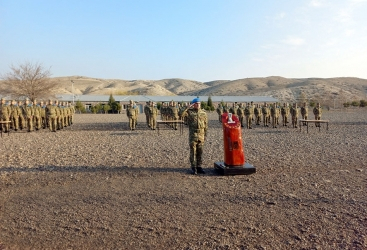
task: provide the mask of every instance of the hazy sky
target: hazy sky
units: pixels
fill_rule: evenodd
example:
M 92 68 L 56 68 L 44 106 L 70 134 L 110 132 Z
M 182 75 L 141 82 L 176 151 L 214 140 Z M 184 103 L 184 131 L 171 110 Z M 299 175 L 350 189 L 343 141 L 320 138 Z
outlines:
M 50 67 L 54 76 L 66 76 L 79 75 L 100 78 L 115 78 L 129 80 L 139 79 L 154 80 L 169 78 L 179 78 L 202 81 L 221 80 L 230 80 L 251 77 L 279 76 L 296 78 L 317 77 L 340 77 L 347 76 L 367 78 L 367 0 L 149 0 L 84 0 L 0 0 L 0 74 L 9 71 L 9 65 L 29 61 L 42 63 L 46 68 Z

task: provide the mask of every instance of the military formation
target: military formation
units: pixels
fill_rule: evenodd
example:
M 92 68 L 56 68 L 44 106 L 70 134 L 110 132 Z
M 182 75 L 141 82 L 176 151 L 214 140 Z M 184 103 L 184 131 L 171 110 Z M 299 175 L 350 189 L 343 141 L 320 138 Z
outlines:
M 172 101 L 170 102 L 164 102 L 161 107 L 160 111 L 161 115 L 161 120 L 164 121 L 180 121 L 182 120 L 187 126 L 187 117 L 183 116 L 183 112 L 187 109 L 188 105 L 187 103 L 179 103 Z M 166 124 L 171 127 L 173 129 L 177 130 L 178 126 L 178 122 L 174 122 L 170 123 Z
M 2 97 L 0 105 L 0 114 L 1 128 L 2 132 L 8 132 L 12 130 L 16 131 L 25 129 L 29 132 L 36 130 L 49 128 L 50 131 L 55 132 L 73 124 L 73 118 L 75 111 L 74 107 L 70 103 L 54 101 L 50 100 L 46 103 L 42 101 L 38 102 L 35 99 L 32 103 L 28 98 L 24 102 L 15 100 L 7 101 Z
M 254 104 L 253 102 L 247 103 L 238 103 L 236 102 L 231 105 L 230 109 L 228 104 L 218 104 L 216 111 L 218 115 L 219 122 L 221 122 L 221 117 L 223 113 L 231 113 L 239 118 L 242 127 L 246 127 L 248 129 L 252 129 L 254 125 L 268 127 L 277 128 L 280 124 L 280 117 L 282 118 L 282 127 L 290 127 L 297 128 L 298 124 L 299 114 L 301 114 L 302 119 L 306 120 L 310 118 L 308 118 L 308 108 L 307 103 L 303 103 L 301 108 L 298 107 L 297 103 L 290 105 L 287 103 L 283 103 L 282 107 L 279 103 L 272 103 Z M 322 108 L 318 102 L 313 110 L 315 120 L 321 120 Z M 320 126 L 320 123 L 315 122 L 317 128 Z M 287 124 L 291 122 L 292 126 Z M 306 126 L 306 123 L 301 124 Z

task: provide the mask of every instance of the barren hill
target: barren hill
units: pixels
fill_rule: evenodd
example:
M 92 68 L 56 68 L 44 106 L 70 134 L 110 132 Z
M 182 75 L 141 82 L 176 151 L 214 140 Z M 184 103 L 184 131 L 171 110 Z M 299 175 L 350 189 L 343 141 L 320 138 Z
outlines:
M 325 99 L 337 99 L 341 101 L 350 101 L 354 100 L 367 99 L 367 80 L 358 78 L 347 77 L 343 78 L 286 78 L 275 76 L 260 78 L 247 78 L 235 80 L 219 80 L 207 82 L 202 82 L 184 79 L 140 80 L 102 79 L 77 76 L 54 78 L 59 81 L 59 87 L 55 93 L 61 94 L 65 93 L 69 94 L 73 93 L 86 95 L 93 94 L 103 94 L 124 95 L 128 94 L 143 95 L 208 95 L 217 96 L 260 95 L 269 95 L 277 98 L 283 101 L 293 101 L 300 98 L 301 95 L 308 99 L 312 98 Z M 73 91 L 71 81 L 73 81 Z

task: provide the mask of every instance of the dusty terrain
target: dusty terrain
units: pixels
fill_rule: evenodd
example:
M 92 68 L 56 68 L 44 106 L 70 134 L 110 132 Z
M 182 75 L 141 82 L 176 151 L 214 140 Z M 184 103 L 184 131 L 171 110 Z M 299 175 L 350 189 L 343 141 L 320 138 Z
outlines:
M 208 174 L 196 176 L 189 174 L 189 162 L 188 133 L 186 127 L 182 136 L 176 131 L 165 128 L 158 133 L 147 129 L 141 116 L 137 131 L 128 131 L 125 115 L 76 115 L 74 125 L 56 133 L 52 133 L 44 130 L 32 133 L 14 132 L 0 138 L 0 249 L 338 249 L 367 249 L 367 110 L 356 112 L 325 112 L 323 118 L 332 120 L 328 132 L 323 126 L 320 133 L 313 125 L 307 135 L 305 129 L 277 128 L 256 127 L 252 130 L 242 130 L 246 160 L 257 168 L 257 173 L 245 176 L 218 176 L 213 169 L 213 162 L 223 159 L 222 130 L 215 113 L 209 114 L 210 128 L 205 148 L 204 165 Z
M 292 102 L 299 98 L 302 92 L 306 99 L 313 98 L 321 102 L 329 102 L 338 106 L 343 103 L 349 101 L 367 100 L 367 79 L 363 79 L 350 77 L 328 78 L 287 78 L 276 76 L 253 78 L 247 78 L 235 80 L 218 80 L 207 82 L 202 82 L 184 79 L 138 80 L 104 79 L 76 76 L 53 78 L 58 82 L 58 89 L 54 92 L 57 94 L 67 94 L 86 95 L 128 95 L 132 94 L 139 95 L 156 95 L 167 96 L 172 95 L 237 96 L 247 96 L 251 95 L 260 96 L 272 96 L 282 101 Z M 74 82 L 72 90 L 71 79 Z

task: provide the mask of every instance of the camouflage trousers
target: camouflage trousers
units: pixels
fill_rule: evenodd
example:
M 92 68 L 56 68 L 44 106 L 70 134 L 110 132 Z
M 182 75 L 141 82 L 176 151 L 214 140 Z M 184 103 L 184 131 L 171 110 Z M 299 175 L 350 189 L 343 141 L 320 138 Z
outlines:
M 307 120 L 308 118 L 308 114 L 302 114 L 302 119 Z M 306 126 L 307 125 L 306 122 L 303 122 L 303 125 Z
M 34 116 L 33 119 L 35 126 L 36 130 L 39 130 L 41 127 L 41 117 L 37 115 L 38 116 Z
M 194 141 L 190 141 L 190 160 L 191 168 L 201 167 L 202 163 L 202 159 L 203 149 L 204 142 L 200 141 L 201 140 L 196 141 L 192 140 Z
M 246 121 L 247 127 L 248 129 L 252 127 L 252 115 L 247 115 L 246 117 Z
M 149 118 L 149 127 L 152 129 L 156 129 L 156 116 L 154 115 L 150 115 Z
M 27 117 L 25 118 L 27 119 L 25 119 L 27 123 L 28 131 L 29 132 L 33 131 L 33 117 L 31 116 Z
M 243 127 L 244 127 L 243 121 L 244 119 L 243 115 L 241 115 L 238 117 L 242 128 Z
M 274 116 L 271 116 L 271 123 L 273 128 L 276 128 L 278 123 L 277 119 L 278 121 L 278 117 L 276 115 L 272 115 Z
M 57 117 L 55 116 L 49 116 L 48 119 L 48 124 L 50 131 L 55 132 L 56 132 L 57 126 Z
M 260 125 L 261 121 L 261 115 L 255 115 L 255 117 L 256 125 Z
M 287 126 L 288 120 L 288 116 L 286 115 L 282 115 L 282 120 L 283 126 Z
M 148 126 L 149 128 L 150 126 L 150 115 L 146 115 L 146 123 Z
M 134 130 L 136 128 L 136 124 L 137 120 L 135 117 L 129 117 L 129 124 L 130 130 Z
M 270 121 L 270 116 L 266 114 L 263 114 L 263 120 L 264 126 L 268 126 Z
M 9 130 L 9 125 L 10 127 L 9 123 L 3 123 L 5 124 L 1 124 L 2 131 L 4 132 L 8 132 Z M 0 116 L 0 121 L 9 121 L 9 117 L 5 115 L 1 115 L 3 116 Z
M 298 126 L 297 127 L 298 117 L 296 116 L 292 116 L 292 124 L 293 128 L 297 128 Z
M 321 120 L 321 115 L 315 115 L 315 120 Z M 315 122 L 315 126 L 318 127 L 322 126 L 321 125 L 319 122 Z
M 11 120 L 12 124 L 12 128 L 15 130 L 18 130 L 19 128 L 19 116 L 13 116 Z

